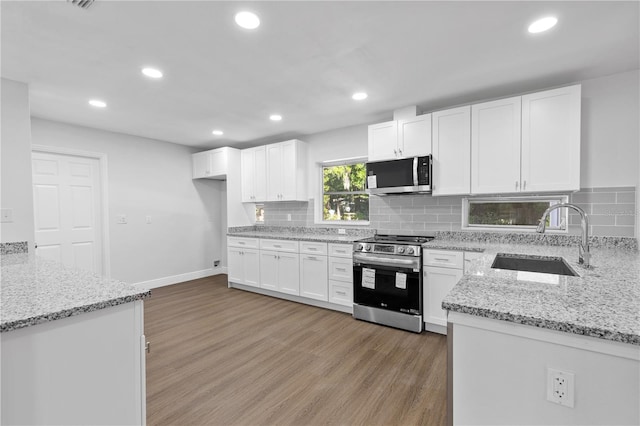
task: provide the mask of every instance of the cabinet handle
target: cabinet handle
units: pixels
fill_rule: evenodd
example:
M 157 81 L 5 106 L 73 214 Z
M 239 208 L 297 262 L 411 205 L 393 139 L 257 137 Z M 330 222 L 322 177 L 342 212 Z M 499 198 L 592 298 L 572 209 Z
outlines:
M 340 291 L 336 291 L 336 295 L 337 294 L 341 295 L 346 296 L 346 292 Z
M 402 150 L 400 149 L 398 149 L 399 155 L 400 156 L 404 155 L 402 154 Z
M 309 256 L 308 259 L 311 260 L 317 261 L 318 260 L 317 257 L 313 256 Z
M 446 262 L 449 262 L 450 260 L 451 259 L 443 258 L 434 258 L 434 260 Z
M 519 186 L 519 182 L 517 180 L 515 183 L 515 190 L 517 191 Z
M 313 247 L 308 247 L 308 250 L 313 251 L 317 251 L 317 248 Z
M 245 243 L 247 242 L 239 241 L 238 240 L 238 244 L 243 245 L 247 244 Z
M 394 155 L 397 156 L 398 154 L 396 149 L 392 150 L 394 151 Z
M 145 351 L 146 353 L 150 353 L 151 351 L 151 344 L 148 340 L 145 345 Z
M 277 244 L 274 244 L 274 247 L 279 248 L 281 248 L 281 245 Z
M 523 190 L 526 190 L 526 179 L 523 183 Z
M 346 268 L 336 268 L 336 270 L 341 271 L 342 271 L 346 272 Z

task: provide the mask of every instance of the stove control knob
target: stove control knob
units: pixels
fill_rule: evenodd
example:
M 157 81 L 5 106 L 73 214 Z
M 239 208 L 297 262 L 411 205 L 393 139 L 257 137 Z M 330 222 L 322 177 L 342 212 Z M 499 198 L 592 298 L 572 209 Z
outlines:
M 365 244 L 364 247 L 364 251 L 370 251 L 372 247 L 371 246 L 370 244 Z
M 414 248 L 412 247 L 408 247 L 406 251 L 407 254 L 413 254 L 414 252 Z
M 364 249 L 364 245 L 361 243 L 360 242 L 357 246 L 357 250 L 360 251 L 362 251 Z
M 398 247 L 397 250 L 398 253 L 403 253 L 405 252 L 405 248 L 403 247 Z

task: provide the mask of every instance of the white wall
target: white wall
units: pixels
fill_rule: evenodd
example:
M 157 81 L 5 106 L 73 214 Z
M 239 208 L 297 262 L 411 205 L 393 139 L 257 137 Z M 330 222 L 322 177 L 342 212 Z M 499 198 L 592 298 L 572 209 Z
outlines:
M 220 227 L 222 211 L 220 207 L 223 182 L 207 180 L 192 180 L 191 149 L 184 146 L 127 135 L 74 126 L 40 119 L 33 117 L 32 122 L 32 136 L 33 144 L 68 148 L 107 154 L 108 168 L 109 216 L 108 223 L 110 233 L 111 277 L 133 283 L 152 281 L 150 286 L 182 281 L 210 274 L 214 259 L 222 259 L 221 239 L 225 237 Z M 121 214 L 126 214 L 129 222 L 125 225 L 116 224 L 115 217 Z M 145 224 L 145 218 L 148 214 L 152 219 L 152 224 Z
M 599 187 L 636 186 L 638 180 L 640 131 L 639 130 L 640 77 L 639 70 L 599 78 L 582 81 L 582 140 L 581 163 L 581 188 Z
M 34 244 L 34 226 L 31 163 L 31 143 L 30 114 L 28 88 L 26 84 L 2 78 L 0 87 L 1 93 L 1 142 L 0 146 L 1 166 L 1 209 L 13 209 L 13 223 L 2 223 L 0 232 L 1 236 L 1 242 L 12 242 L 27 241 L 29 250 L 33 250 Z

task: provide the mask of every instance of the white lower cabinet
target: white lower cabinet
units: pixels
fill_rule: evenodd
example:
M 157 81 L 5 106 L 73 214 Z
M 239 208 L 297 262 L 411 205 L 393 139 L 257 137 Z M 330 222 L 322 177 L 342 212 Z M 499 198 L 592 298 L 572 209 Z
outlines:
M 259 271 L 260 265 L 259 259 L 258 240 L 254 238 L 247 238 L 229 237 L 227 242 L 228 248 L 228 261 L 228 281 L 255 287 L 259 287 L 259 281 L 260 275 Z
M 294 295 L 300 295 L 299 264 L 299 254 L 295 253 L 272 251 L 264 251 L 260 250 L 260 287 L 266 289 Z
M 328 301 L 328 263 L 327 256 L 303 254 L 300 258 L 301 296 L 317 300 Z
M 353 272 L 352 249 L 351 245 L 331 243 L 329 246 L 328 270 L 329 278 L 329 302 L 349 307 L 353 307 Z
M 423 254 L 423 318 L 426 330 L 446 334 L 447 318 L 447 311 L 442 309 L 441 305 L 444 298 L 453 288 L 462 277 L 465 264 L 464 259 L 465 253 L 460 251 L 442 250 L 430 250 L 426 249 Z

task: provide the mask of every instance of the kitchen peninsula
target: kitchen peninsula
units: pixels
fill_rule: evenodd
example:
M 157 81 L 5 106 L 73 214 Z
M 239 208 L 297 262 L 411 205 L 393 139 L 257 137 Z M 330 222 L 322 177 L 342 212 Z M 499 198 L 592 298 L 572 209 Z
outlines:
M 145 424 L 145 376 L 143 318 L 143 299 L 150 295 L 150 291 L 138 288 L 119 281 L 96 276 L 88 272 L 65 267 L 55 262 L 43 259 L 26 252 L 1 255 L 2 292 L 1 297 L 2 403 L 1 424 Z

